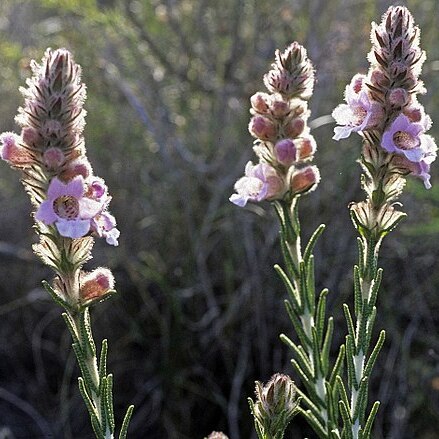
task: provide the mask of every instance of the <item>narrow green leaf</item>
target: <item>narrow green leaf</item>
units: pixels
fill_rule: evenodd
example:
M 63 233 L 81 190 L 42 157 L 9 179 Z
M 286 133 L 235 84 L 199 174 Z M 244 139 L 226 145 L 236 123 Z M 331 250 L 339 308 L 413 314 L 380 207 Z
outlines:
M 354 278 L 354 311 L 356 316 L 358 316 L 359 315 L 361 311 L 362 295 L 361 280 L 360 271 L 359 267 L 355 264 L 353 272 Z
M 300 310 L 303 310 L 303 306 L 300 302 L 300 297 L 299 299 L 298 293 L 284 271 L 280 266 L 276 264 L 274 268 L 283 282 L 287 291 L 289 297 L 291 301 L 296 312 L 303 312 Z
M 353 322 L 349 308 L 347 304 L 343 304 L 343 309 L 345 316 L 347 324 L 348 329 L 348 333 L 352 339 L 353 342 L 355 343 L 356 336 Z
M 312 341 L 314 368 L 314 375 L 316 378 L 319 377 L 323 377 L 323 370 L 322 366 L 319 346 L 319 342 L 316 329 L 317 328 L 313 327 L 311 328 L 312 332 Z
M 96 355 L 96 349 L 91 330 L 90 315 L 89 308 L 85 308 L 84 311 L 79 313 L 80 321 L 80 330 L 82 342 L 82 349 L 86 352 L 90 353 L 90 356 L 95 357 Z
M 365 269 L 365 252 L 364 243 L 362 239 L 363 238 L 358 237 L 357 240 L 358 251 L 359 257 L 359 268 L 361 273 L 363 273 Z
M 51 286 L 47 281 L 43 280 L 42 284 L 45 289 L 50 295 L 55 302 L 66 310 L 72 312 L 72 308 L 70 304 L 61 297 Z
M 311 256 L 315 246 L 318 239 L 325 229 L 325 224 L 320 224 L 313 234 L 310 239 L 305 249 L 303 258 L 306 263 L 307 263 L 310 257 Z
M 329 371 L 329 361 L 330 347 L 332 340 L 334 326 L 333 319 L 331 316 L 328 320 L 327 329 L 322 349 L 321 354 L 322 367 L 324 376 L 328 376 L 327 375 Z
M 352 388 L 358 389 L 358 383 L 356 377 L 354 361 L 353 356 L 354 358 L 354 343 L 351 336 L 347 334 L 345 343 L 346 349 L 346 359 L 348 378 L 349 386 Z
M 339 352 L 330 377 L 329 382 L 332 388 L 335 385 L 337 377 L 338 376 L 342 373 L 345 355 L 345 345 L 341 345 L 340 348 Z
M 89 395 L 85 384 L 83 378 L 79 377 L 78 380 L 78 384 L 80 392 L 90 415 L 90 416 L 95 415 L 96 417 L 96 409 L 91 399 L 90 395 Z
M 302 352 L 297 345 L 293 342 L 286 336 L 284 334 L 280 334 L 281 341 L 285 343 L 294 353 L 294 355 L 300 366 L 305 375 L 311 380 L 313 379 L 312 365 L 311 365 L 307 356 L 304 356 Z
M 72 336 L 73 342 L 79 344 L 79 341 L 75 323 L 70 313 L 62 313 L 62 316 Z
M 368 315 L 367 317 L 366 312 L 362 312 L 357 318 L 357 323 L 358 327 L 357 334 L 357 342 L 355 348 L 355 355 L 357 355 L 360 350 L 367 353 L 366 342 L 368 335 L 369 329 L 367 324 L 368 320 Z M 367 309 L 367 302 L 365 299 L 363 302 L 363 310 L 366 311 Z
M 114 375 L 110 374 L 107 376 L 106 397 L 105 399 L 106 403 L 106 407 L 107 419 L 110 429 L 111 433 L 114 434 L 115 428 L 114 414 L 113 403 L 113 376 Z
M 312 255 L 309 259 L 308 263 L 304 262 L 305 271 L 306 275 L 306 282 L 307 288 L 306 292 L 308 296 L 308 301 L 311 305 L 311 313 L 314 314 L 315 312 L 315 301 L 316 303 L 315 294 L 315 290 L 314 267 L 314 258 Z
M 299 411 L 302 415 L 307 421 L 311 427 L 318 436 L 321 439 L 327 439 L 327 435 L 325 430 L 322 424 L 310 410 L 306 410 L 306 411 L 300 408 L 299 407 Z
M 126 439 L 127 434 L 129 425 L 134 408 L 133 404 L 132 406 L 131 404 L 128 408 L 124 418 L 119 436 L 119 439 Z
M 108 378 L 104 377 L 100 380 L 99 387 L 100 409 L 102 431 L 106 433 L 107 427 L 107 417 L 106 410 L 107 406 L 106 401 L 106 395 L 107 379 Z
M 287 313 L 292 323 L 296 333 L 299 339 L 301 344 L 306 347 L 311 347 L 311 341 L 305 333 L 303 329 L 302 324 L 298 317 L 294 311 L 289 301 L 285 300 L 284 302 Z
M 363 438 L 366 439 L 370 439 L 371 437 L 372 426 L 380 405 L 380 401 L 376 401 L 373 405 L 364 428 Z
M 299 274 L 298 267 L 297 267 L 291 254 L 291 250 L 288 244 L 285 240 L 282 234 L 281 233 L 281 237 L 280 241 L 282 253 L 284 261 L 289 277 L 295 279 L 299 279 Z
M 368 327 L 367 336 L 365 340 L 364 339 L 365 352 L 368 352 L 369 350 L 372 334 L 373 333 L 372 329 L 374 325 L 377 310 L 374 306 L 368 318 L 368 324 L 367 322 Z
M 301 302 L 305 304 L 305 310 L 309 310 L 310 314 L 314 315 L 314 311 L 315 303 L 311 302 L 311 298 L 308 293 L 307 276 L 305 264 L 302 260 L 299 265 L 300 276 L 299 279 L 300 280 L 299 287 L 299 294 L 301 298 Z
M 384 343 L 385 339 L 385 332 L 383 329 L 380 333 L 378 340 L 366 364 L 364 371 L 364 376 L 370 376 L 371 373 L 379 353 Z
M 376 276 L 374 280 L 371 291 L 369 303 L 368 305 L 369 309 L 370 314 L 372 310 L 376 303 L 377 297 L 381 283 L 382 278 L 383 270 L 382 268 L 378 268 Z
M 320 407 L 325 407 L 325 401 L 323 401 L 317 393 L 314 382 L 309 380 L 304 373 L 295 359 L 292 359 L 291 362 L 293 366 L 300 378 L 303 385 L 306 389 L 308 393 L 309 397 L 314 403 L 316 405 Z
M 100 379 L 101 379 L 106 376 L 107 372 L 107 363 L 108 343 L 106 338 L 102 342 L 101 350 L 100 354 L 99 363 L 99 375 Z
M 354 409 L 353 416 L 353 420 L 359 420 L 360 425 L 362 425 L 364 421 L 364 418 L 367 406 L 368 382 L 368 377 L 364 376 L 361 380 L 360 383 L 357 397 L 357 401 L 356 406 L 352 409 Z
M 84 357 L 84 354 L 81 348 L 79 343 L 73 343 L 72 346 L 78 361 L 79 366 L 81 370 L 85 383 L 86 387 L 98 395 L 98 389 L 92 378 Z
M 96 415 L 91 415 L 90 420 L 91 418 L 91 422 L 93 429 L 93 430 L 97 439 L 105 439 L 105 431 L 102 431 L 98 418 L 97 419 Z
M 346 404 L 343 400 L 339 400 L 339 407 L 343 422 L 344 426 L 344 438 L 349 439 L 353 439 L 353 436 L 351 428 L 352 426 L 352 421 L 348 410 L 348 406 Z
M 316 326 L 319 343 L 319 345 L 321 345 L 323 338 L 324 326 L 325 322 L 326 302 L 326 297 L 328 293 L 328 289 L 324 289 L 320 294 L 319 299 L 317 304 L 316 315 L 316 320 L 315 324 Z
M 302 390 L 298 389 L 297 390 L 297 394 L 301 397 L 303 401 L 307 406 L 313 413 L 318 414 L 320 413 L 320 409 L 318 407 Z

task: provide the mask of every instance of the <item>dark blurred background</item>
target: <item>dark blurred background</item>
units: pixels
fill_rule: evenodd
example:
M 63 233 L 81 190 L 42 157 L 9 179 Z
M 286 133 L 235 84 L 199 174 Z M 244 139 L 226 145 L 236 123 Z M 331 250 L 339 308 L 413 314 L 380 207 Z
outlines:
M 305 238 L 323 221 L 328 227 L 316 250 L 318 286 L 330 288 L 329 310 L 336 322 L 338 344 L 346 332 L 340 304 L 352 302 L 352 267 L 356 258 L 355 235 L 348 216 L 348 202 L 364 198 L 359 187 L 359 135 L 338 143 L 331 140 L 333 125 L 329 117 L 354 73 L 367 71 L 370 21 L 380 21 L 391 0 L 1 0 L 0 9 L 0 131 L 16 130 L 13 120 L 22 99 L 17 87 L 24 85 L 32 58 L 40 60 L 46 47 L 68 47 L 83 68 L 83 79 L 88 86 L 86 142 L 94 170 L 107 181 L 113 196 L 112 207 L 122 233 L 117 249 L 98 241 L 91 266 L 105 265 L 114 269 L 119 294 L 92 310 L 95 339 L 109 338 L 109 370 L 114 373 L 116 414 L 119 422 L 128 403 L 136 404 L 129 437 L 156 439 L 201 439 L 213 430 L 222 430 L 233 439 L 254 437 L 246 398 L 253 395 L 254 380 L 267 381 L 276 370 L 293 374 L 288 350 L 277 338 L 281 331 L 293 336 L 282 302 L 286 294 L 272 267 L 280 259 L 277 222 L 269 205 L 253 205 L 241 210 L 228 201 L 235 180 L 242 175 L 246 160 L 254 159 L 248 127 L 250 95 L 263 88 L 262 77 L 272 62 L 275 48 L 283 48 L 295 39 L 306 46 L 317 71 L 317 82 L 311 103 L 313 132 L 319 146 L 316 160 L 323 177 L 318 190 L 303 200 L 300 210 Z M 78 370 L 70 347 L 71 339 L 60 316 L 61 311 L 40 287 L 41 280 L 53 276 L 30 251 L 36 237 L 31 229 L 30 204 L 14 172 L 3 162 L 0 177 L 0 438 L 92 438 L 92 430 L 77 387 Z M 426 191 L 420 181 L 410 181 L 402 201 L 409 218 L 383 243 L 381 262 L 385 276 L 380 296 L 376 329 L 387 329 L 386 343 L 373 376 L 371 399 L 381 399 L 374 439 L 439 439 L 439 250 L 439 173 L 433 165 L 433 189 Z M 428 56 L 423 75 L 429 94 L 420 98 L 434 121 L 439 121 L 439 2 L 435 0 L 406 1 L 422 31 L 422 45 Z M 290 427 L 288 438 L 315 437 L 298 418 Z M 437 125 L 430 132 L 439 137 Z

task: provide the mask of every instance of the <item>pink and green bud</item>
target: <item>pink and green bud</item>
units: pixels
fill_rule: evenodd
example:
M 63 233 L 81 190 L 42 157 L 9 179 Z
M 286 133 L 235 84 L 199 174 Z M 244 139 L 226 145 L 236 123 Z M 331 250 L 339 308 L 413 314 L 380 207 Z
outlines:
M 300 194 L 313 191 L 317 186 L 320 180 L 320 172 L 316 166 L 307 166 L 298 170 L 297 170 L 292 174 L 290 184 L 290 189 L 293 194 Z
M 297 149 L 295 143 L 290 139 L 284 139 L 279 141 L 275 145 L 275 154 L 277 161 L 283 165 L 288 167 L 292 165 L 297 159 Z
M 260 116 L 255 116 L 250 120 L 249 129 L 250 133 L 255 137 L 263 140 L 267 140 L 271 141 L 277 138 L 278 130 L 276 124 L 271 120 L 266 117 Z
M 314 156 L 315 153 L 317 149 L 317 145 L 313 136 L 309 135 L 309 136 L 298 139 L 299 140 L 295 143 L 298 143 L 298 160 L 300 161 L 304 161 L 311 160 Z
M 271 114 L 276 118 L 281 119 L 288 115 L 291 110 L 290 107 L 289 103 L 282 100 L 272 100 L 270 107 Z
M 263 114 L 264 114 L 268 113 L 269 107 L 269 103 L 271 99 L 271 96 L 266 93 L 263 93 L 259 92 L 255 94 L 250 98 L 250 99 L 253 110 L 258 113 Z
M 299 117 L 292 119 L 285 124 L 283 128 L 284 133 L 286 137 L 294 138 L 299 136 L 304 132 L 305 126 L 305 120 Z
M 115 283 L 113 274 L 108 268 L 98 268 L 91 272 L 86 274 L 83 273 L 80 280 L 80 296 L 82 304 L 86 304 L 96 300 L 103 299 L 108 294 L 113 292 Z
M 389 101 L 390 104 L 395 107 L 403 107 L 409 103 L 410 97 L 408 93 L 405 89 L 401 88 L 397 88 L 391 90 L 388 97 Z
M 56 147 L 51 147 L 44 152 L 43 157 L 43 161 L 47 169 L 51 171 L 56 171 L 64 164 L 65 160 L 65 156 L 62 150 Z
M 71 161 L 70 161 L 63 172 L 58 176 L 63 180 L 67 181 L 72 179 L 77 176 L 81 176 L 85 179 L 92 175 L 92 168 L 90 163 L 87 158 L 84 156 Z

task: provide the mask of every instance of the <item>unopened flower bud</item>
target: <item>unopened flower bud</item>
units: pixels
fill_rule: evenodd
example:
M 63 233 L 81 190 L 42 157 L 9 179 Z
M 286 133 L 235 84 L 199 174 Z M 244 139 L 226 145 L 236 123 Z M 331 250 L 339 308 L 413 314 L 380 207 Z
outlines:
M 111 292 L 114 288 L 114 279 L 113 275 L 109 269 L 105 268 L 98 268 L 93 271 L 89 273 L 81 275 L 80 295 L 83 302 L 88 302 L 97 299 L 101 299 L 107 294 Z
M 288 103 L 284 101 L 278 100 L 273 100 L 270 105 L 270 109 L 272 114 L 275 118 L 282 118 L 286 116 L 290 111 L 290 107 Z
M 299 136 L 304 131 L 305 125 L 305 121 L 301 118 L 295 118 L 291 120 L 284 126 L 284 132 L 287 137 L 289 137 L 294 138 Z
M 79 157 L 79 158 L 71 161 L 67 166 L 65 170 L 61 173 L 59 177 L 64 180 L 70 180 L 79 175 L 85 179 L 89 177 L 92 173 L 92 168 L 90 163 L 86 157 Z
M 255 94 L 250 98 L 250 99 L 252 107 L 255 111 L 259 113 L 264 114 L 268 112 L 268 104 L 270 100 L 270 96 L 268 94 L 259 92 Z
M 267 437 L 278 437 L 282 438 L 288 424 L 295 415 L 298 407 L 298 402 L 296 396 L 296 387 L 293 381 L 287 375 L 279 374 L 275 374 L 266 385 L 256 381 L 256 402 L 251 404 L 254 417 L 258 424 Z
M 262 140 L 274 140 L 277 135 L 277 128 L 275 124 L 269 119 L 265 117 L 261 116 L 255 116 L 250 120 L 249 129 L 250 133 L 254 136 Z
M 315 166 L 307 166 L 294 172 L 291 178 L 291 183 L 290 187 L 292 193 L 297 194 L 309 192 L 315 189 L 320 180 L 320 174 L 318 168 Z
M 402 88 L 396 88 L 392 90 L 391 90 L 388 97 L 390 104 L 396 107 L 401 107 L 405 106 L 408 102 L 410 97 L 406 90 Z
M 317 149 L 317 146 L 314 137 L 310 135 L 310 136 L 300 139 L 300 142 L 298 148 L 298 160 L 304 161 L 305 160 L 312 159 Z
M 63 164 L 65 160 L 65 156 L 62 150 L 56 147 L 51 147 L 45 151 L 43 155 L 43 159 L 44 163 L 47 168 L 48 169 L 54 171 L 60 168 L 61 165 Z
M 1 146 L 1 150 L 0 154 L 2 159 L 8 162 L 13 166 L 24 166 L 33 164 L 33 159 L 26 149 L 19 145 L 20 137 L 14 133 L 8 132 L 4 132 L 0 137 Z
M 23 142 L 29 146 L 34 146 L 40 142 L 41 138 L 38 132 L 35 128 L 29 126 L 22 128 L 22 132 L 21 134 L 23 141 Z
M 290 139 L 285 139 L 278 141 L 275 145 L 275 155 L 277 160 L 282 164 L 286 166 L 290 166 L 296 161 L 297 157 L 297 149 L 294 142 Z

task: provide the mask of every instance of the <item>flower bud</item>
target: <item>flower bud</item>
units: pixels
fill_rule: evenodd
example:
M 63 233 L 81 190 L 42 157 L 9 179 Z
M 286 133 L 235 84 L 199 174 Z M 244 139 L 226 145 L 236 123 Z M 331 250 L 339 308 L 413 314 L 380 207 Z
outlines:
M 406 105 L 409 101 L 410 97 L 406 90 L 402 88 L 395 88 L 390 91 L 388 99 L 389 99 L 390 104 L 396 107 L 402 107 Z
M 113 275 L 109 269 L 105 268 L 98 268 L 93 271 L 86 274 L 82 274 L 80 282 L 80 296 L 83 303 L 86 303 L 98 299 L 102 299 L 106 295 L 111 292 L 114 288 L 114 279 Z
M 89 177 L 92 173 L 92 168 L 90 163 L 87 158 L 83 156 L 69 162 L 65 170 L 61 173 L 59 177 L 64 180 L 70 180 L 79 175 L 85 179 Z
M 33 164 L 33 159 L 27 150 L 21 146 L 19 144 L 20 137 L 14 133 L 8 132 L 4 132 L 0 137 L 1 146 L 1 150 L 0 154 L 2 159 L 8 162 L 13 166 L 24 166 Z
M 22 132 L 21 134 L 23 141 L 23 142 L 29 146 L 33 146 L 37 144 L 38 144 L 41 139 L 41 138 L 38 132 L 35 128 L 29 126 L 22 128 Z
M 287 137 L 289 137 L 294 138 L 299 136 L 304 131 L 305 125 L 305 121 L 301 118 L 295 118 L 291 120 L 284 126 L 284 132 Z
M 298 402 L 296 396 L 296 387 L 293 381 L 287 375 L 279 374 L 275 374 L 266 385 L 256 381 L 256 402 L 251 402 L 252 411 L 256 421 L 267 437 L 283 437 L 283 434 L 288 424 L 295 415 L 298 407 Z
M 314 137 L 310 135 L 310 136 L 300 139 L 300 143 L 298 147 L 298 160 L 304 161 L 310 159 L 312 159 L 317 149 L 317 146 Z
M 320 180 L 320 174 L 318 168 L 315 166 L 308 166 L 294 172 L 291 178 L 290 188 L 292 193 L 297 194 L 309 192 L 315 189 Z
M 282 164 L 286 166 L 290 166 L 296 161 L 297 157 L 297 149 L 294 142 L 290 139 L 285 139 L 278 141 L 275 145 L 275 155 L 277 160 Z
M 273 100 L 270 105 L 270 109 L 272 114 L 275 118 L 282 118 L 286 116 L 290 111 L 290 107 L 288 103 L 284 101 L 277 100 Z
M 274 140 L 277 135 L 277 128 L 273 122 L 269 119 L 265 117 L 261 116 L 255 116 L 250 120 L 249 129 L 250 133 L 255 137 L 259 138 L 262 140 Z
M 269 108 L 268 105 L 269 100 L 270 102 L 270 97 L 268 94 L 259 92 L 255 94 L 250 98 L 250 99 L 252 107 L 255 111 L 262 114 L 267 113 Z
M 56 171 L 63 164 L 65 160 L 65 156 L 62 150 L 56 147 L 51 147 L 46 150 L 43 155 L 43 161 L 48 170 Z

